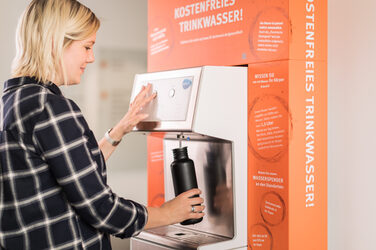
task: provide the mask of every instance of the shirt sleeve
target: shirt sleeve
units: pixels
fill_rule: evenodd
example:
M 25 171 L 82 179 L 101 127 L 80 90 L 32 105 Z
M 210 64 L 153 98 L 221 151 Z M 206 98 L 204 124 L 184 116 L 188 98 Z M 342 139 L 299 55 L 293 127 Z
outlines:
M 42 156 L 49 166 L 58 184 L 62 189 L 69 203 L 75 210 L 82 220 L 89 224 L 98 230 L 109 233 L 121 238 L 130 237 L 139 234 L 147 222 L 147 211 L 144 206 L 135 202 L 121 198 L 114 194 L 105 182 L 105 178 L 100 173 L 105 164 L 101 156 L 102 161 L 94 158 L 92 151 L 94 149 L 98 150 L 98 145 L 92 133 L 88 127 L 79 108 L 71 101 L 60 96 L 54 96 L 48 99 L 42 112 L 34 128 L 33 135 L 33 139 Z

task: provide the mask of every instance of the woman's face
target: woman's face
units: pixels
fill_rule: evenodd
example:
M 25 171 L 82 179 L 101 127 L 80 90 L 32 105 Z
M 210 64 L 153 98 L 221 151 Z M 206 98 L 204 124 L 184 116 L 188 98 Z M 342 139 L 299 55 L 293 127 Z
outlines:
M 95 42 L 96 38 L 96 32 L 85 40 L 77 41 L 73 41 L 70 46 L 65 49 L 63 53 L 63 61 L 67 76 L 67 84 L 69 85 L 76 84 L 80 83 L 81 79 L 81 75 L 83 74 L 86 67 L 88 63 L 94 62 L 93 46 Z

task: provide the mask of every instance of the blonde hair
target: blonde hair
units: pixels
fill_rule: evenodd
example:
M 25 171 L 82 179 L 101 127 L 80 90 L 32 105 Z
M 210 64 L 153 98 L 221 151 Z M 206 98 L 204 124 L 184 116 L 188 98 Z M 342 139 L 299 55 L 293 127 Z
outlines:
M 39 81 L 45 83 L 57 77 L 62 76 L 65 84 L 67 83 L 66 73 L 62 59 L 63 52 L 73 41 L 86 39 L 96 32 L 99 28 L 100 22 L 93 12 L 88 8 L 75 0 L 32 0 L 31 2 L 20 18 L 17 29 L 16 40 L 16 47 L 17 51 L 12 66 L 12 73 L 13 77 L 27 76 L 34 77 Z

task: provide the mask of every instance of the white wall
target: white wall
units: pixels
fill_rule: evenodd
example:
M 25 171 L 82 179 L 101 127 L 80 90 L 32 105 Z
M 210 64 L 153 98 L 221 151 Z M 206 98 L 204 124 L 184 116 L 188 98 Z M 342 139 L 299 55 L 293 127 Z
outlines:
M 3 87 L 3 82 L 9 78 L 10 74 L 10 66 L 13 58 L 15 54 L 15 31 L 17 24 L 18 18 L 27 4 L 28 1 L 24 0 L 13 1 L 11 0 L 0 0 L 0 84 L 1 91 Z
M 372 0 L 328 0 L 329 14 L 329 59 L 329 80 L 328 84 L 329 96 L 329 206 L 328 210 L 329 220 L 329 242 L 328 249 L 333 250 L 370 250 L 375 248 L 374 239 L 376 219 L 375 179 L 376 173 L 375 153 L 376 145 L 376 113 L 374 109 L 376 105 L 376 83 L 375 79 L 376 65 L 374 61 L 376 57 L 376 2 Z M 95 11 L 102 20 L 102 26 L 97 39 L 97 47 L 114 48 L 129 50 L 146 50 L 147 10 L 147 0 L 85 0 L 84 2 Z M 28 1 L 24 0 L 0 0 L 0 78 L 2 83 L 8 77 L 9 67 L 14 54 L 14 31 L 18 17 Z M 116 189 L 127 189 L 119 186 L 128 184 L 134 190 L 134 186 L 146 186 L 145 169 L 141 167 L 140 172 L 135 169 L 126 170 L 120 175 L 116 174 L 112 181 Z M 127 249 L 126 241 L 121 241 L 119 247 L 117 242 L 113 249 Z M 129 197 L 135 199 L 146 199 L 143 193 L 141 196 Z M 141 184 L 134 180 L 143 180 Z
M 80 1 L 91 8 L 101 20 L 101 27 L 98 34 L 96 47 L 112 48 L 138 50 L 146 50 L 147 42 L 147 0 L 85 0 Z M 10 63 L 14 57 L 15 51 L 14 41 L 16 25 L 19 17 L 30 1 L 28 0 L 0 0 L 0 78 L 2 83 L 9 75 L 10 69 Z
M 101 47 L 112 48 L 119 48 L 123 49 L 125 48 L 137 50 L 146 50 L 147 42 L 147 0 L 81 0 L 85 5 L 92 9 L 101 20 L 101 26 L 97 40 L 97 42 Z
M 329 249 L 348 250 L 368 250 L 375 249 L 374 239 L 375 235 L 376 213 L 375 185 L 376 167 L 375 155 L 376 145 L 376 114 L 374 110 L 376 106 L 376 82 L 375 78 L 376 68 L 376 2 L 372 0 L 353 1 L 349 0 L 329 0 L 329 55 L 328 59 L 329 83 L 329 179 Z

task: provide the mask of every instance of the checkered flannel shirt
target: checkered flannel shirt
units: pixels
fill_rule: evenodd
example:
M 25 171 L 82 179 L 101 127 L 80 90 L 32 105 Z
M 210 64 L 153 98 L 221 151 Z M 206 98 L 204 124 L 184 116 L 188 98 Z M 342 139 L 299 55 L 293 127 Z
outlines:
M 34 78 L 24 77 L 11 79 L 5 82 L 1 104 L 0 121 L 0 249 L 111 249 L 108 233 L 121 238 L 137 235 L 145 226 L 147 219 L 147 212 L 145 207 L 135 202 L 117 197 L 106 183 L 106 172 L 104 159 L 93 134 L 76 104 L 62 95 L 60 89 L 52 83 L 45 85 L 37 82 Z

